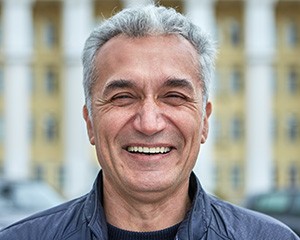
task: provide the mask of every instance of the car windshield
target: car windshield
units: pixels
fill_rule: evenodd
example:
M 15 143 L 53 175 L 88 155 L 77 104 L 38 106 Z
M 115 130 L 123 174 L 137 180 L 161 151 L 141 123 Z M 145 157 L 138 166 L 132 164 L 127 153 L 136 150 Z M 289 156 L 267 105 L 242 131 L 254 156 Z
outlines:
M 36 210 L 48 208 L 52 206 L 56 205 L 62 202 L 62 198 L 46 185 L 41 183 L 33 183 L 31 184 L 25 184 L 22 186 L 17 186 L 14 195 L 14 204 L 18 207 L 25 209 L 31 210 L 32 209 L 38 209 Z
M 269 213 L 281 213 L 286 212 L 290 205 L 290 199 L 288 195 L 284 195 L 280 193 L 273 193 L 275 194 L 261 196 L 261 197 L 256 200 L 255 206 L 255 210 L 256 210 Z
M 297 195 L 295 198 L 295 200 L 292 211 L 295 215 L 300 216 L 300 195 Z
M 62 197 L 46 184 L 42 182 L 26 182 L 17 184 L 13 183 L 4 185 L 1 190 L 0 203 L 0 208 L 2 212 L 20 211 L 26 211 L 30 212 L 42 210 L 59 204 L 64 201 Z

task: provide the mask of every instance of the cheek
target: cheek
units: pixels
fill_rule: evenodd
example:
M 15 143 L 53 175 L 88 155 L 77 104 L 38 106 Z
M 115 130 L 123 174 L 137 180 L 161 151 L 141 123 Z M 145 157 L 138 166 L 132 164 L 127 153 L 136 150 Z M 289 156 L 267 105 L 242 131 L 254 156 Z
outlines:
M 190 141 L 192 145 L 200 145 L 201 140 L 202 136 L 200 123 L 197 121 L 190 120 L 189 122 L 185 122 L 186 126 L 185 130 L 186 134 L 185 135 L 188 139 L 189 143 Z
M 112 111 L 112 110 L 108 112 L 99 111 L 98 113 L 98 117 L 94 119 L 94 123 L 96 124 L 95 133 L 97 137 L 99 143 L 107 142 L 111 142 L 122 130 L 125 126 L 130 120 L 131 116 L 129 113 L 122 111 Z
M 201 116 L 199 112 L 191 114 L 190 112 L 179 112 L 175 115 L 173 110 L 173 115 L 172 113 L 169 115 L 172 122 L 180 131 L 185 138 L 188 139 L 193 140 L 194 138 L 201 137 Z

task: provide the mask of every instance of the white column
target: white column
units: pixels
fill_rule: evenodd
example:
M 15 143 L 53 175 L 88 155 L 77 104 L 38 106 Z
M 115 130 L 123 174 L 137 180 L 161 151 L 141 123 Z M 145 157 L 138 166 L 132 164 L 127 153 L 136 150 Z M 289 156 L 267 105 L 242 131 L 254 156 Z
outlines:
M 151 1 L 147 0 L 123 0 L 124 6 L 126 8 L 130 7 L 141 6 L 145 5 Z
M 5 132 L 4 155 L 4 172 L 6 176 L 11 179 L 23 179 L 29 177 L 29 162 L 30 158 L 29 147 L 29 100 L 29 86 L 31 75 L 32 41 L 32 21 L 31 0 L 5 0 L 2 5 L 3 9 L 3 50 L 5 62 L 4 65 L 5 91 L 5 108 L 4 112 Z
M 187 16 L 204 31 L 210 34 L 213 39 L 215 38 L 216 29 L 215 14 L 215 0 L 185 0 L 185 11 Z M 196 165 L 194 169 L 195 172 L 200 179 L 202 186 L 209 192 L 213 192 L 215 187 L 214 179 L 214 175 L 213 150 L 213 144 L 212 133 L 214 126 L 212 126 L 214 120 L 210 119 L 210 129 L 208 138 L 205 144 L 201 146 L 200 154 L 199 154 Z M 213 92 L 210 93 L 210 101 L 214 102 L 213 101 Z M 211 80 L 214 81 L 214 79 Z
M 274 0 L 247 0 L 245 6 L 245 44 L 247 64 L 246 77 L 246 116 L 247 142 L 246 147 L 247 151 L 246 178 L 246 188 L 247 194 L 252 194 L 269 190 L 271 187 L 272 175 L 272 141 L 270 131 L 272 112 L 272 89 L 271 84 L 273 73 L 273 64 L 275 49 L 275 19 Z
M 91 169 L 92 165 L 90 159 L 90 150 L 84 120 L 82 116 L 82 108 L 84 104 L 84 96 L 82 82 L 83 77 L 82 73 L 81 56 L 85 40 L 86 40 L 92 27 L 92 1 L 88 0 L 64 0 L 63 5 L 63 43 L 65 62 L 65 75 L 64 79 L 65 99 L 64 113 L 65 145 L 65 168 L 66 174 L 65 195 L 70 198 L 80 195 L 88 191 L 91 187 L 94 176 Z
M 215 9 L 215 0 L 186 0 L 184 1 L 185 5 L 185 11 L 187 16 L 196 24 L 203 30 L 209 34 L 214 38 L 215 38 L 216 34 L 216 30 Z

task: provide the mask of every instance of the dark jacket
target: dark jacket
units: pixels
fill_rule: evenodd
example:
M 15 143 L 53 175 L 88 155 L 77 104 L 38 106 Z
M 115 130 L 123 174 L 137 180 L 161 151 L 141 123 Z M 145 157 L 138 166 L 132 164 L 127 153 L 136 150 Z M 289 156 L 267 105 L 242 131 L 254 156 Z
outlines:
M 288 240 L 299 239 L 288 227 L 269 217 L 238 207 L 215 198 L 206 194 L 202 188 L 196 176 L 192 174 L 190 180 L 190 189 L 189 193 L 193 200 L 192 207 L 179 227 L 176 238 L 178 240 L 206 240 L 227 239 L 250 240 Z M 54 208 L 41 212 L 8 227 L 0 232 L 0 240 L 48 240 L 52 239 L 63 240 L 94 240 L 96 239 L 107 240 L 107 226 L 104 213 L 101 202 L 102 196 L 102 174 L 100 173 L 90 193 L 80 198 L 71 201 Z

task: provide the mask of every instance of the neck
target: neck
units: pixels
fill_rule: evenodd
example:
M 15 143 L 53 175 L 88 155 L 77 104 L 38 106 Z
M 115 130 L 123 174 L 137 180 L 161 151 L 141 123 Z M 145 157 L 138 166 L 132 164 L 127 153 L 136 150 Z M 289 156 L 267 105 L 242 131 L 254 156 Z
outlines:
M 156 231 L 170 227 L 182 221 L 190 207 L 191 203 L 188 194 L 188 181 L 179 189 L 175 191 L 162 194 L 154 193 L 147 193 L 152 196 L 142 197 L 124 195 L 118 192 L 111 186 L 109 182 L 104 180 L 103 204 L 107 220 L 108 223 L 119 228 L 131 231 L 141 232 Z

